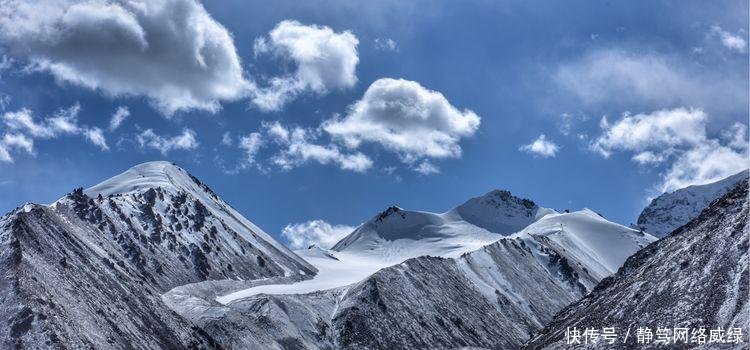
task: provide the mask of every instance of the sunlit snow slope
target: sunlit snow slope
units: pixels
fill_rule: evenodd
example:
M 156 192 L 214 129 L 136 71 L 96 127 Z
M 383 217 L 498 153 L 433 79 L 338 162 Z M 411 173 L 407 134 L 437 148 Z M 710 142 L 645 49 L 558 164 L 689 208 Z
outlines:
M 658 237 L 662 237 L 688 222 L 695 217 L 713 201 L 721 197 L 742 180 L 748 178 L 748 170 L 745 170 L 719 181 L 703 185 L 695 185 L 665 193 L 657 197 L 642 211 L 637 220 L 637 226 L 645 231 Z

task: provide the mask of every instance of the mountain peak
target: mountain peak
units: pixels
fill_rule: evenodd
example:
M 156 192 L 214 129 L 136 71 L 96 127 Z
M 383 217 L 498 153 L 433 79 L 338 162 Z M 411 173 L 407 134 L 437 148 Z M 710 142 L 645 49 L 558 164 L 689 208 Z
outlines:
M 513 233 L 518 231 L 545 215 L 556 212 L 554 210 L 540 207 L 531 200 L 515 196 L 510 191 L 495 189 L 481 196 L 472 198 L 455 208 L 451 211 L 459 216 L 466 221 L 489 231 L 505 235 Z
M 200 187 L 206 187 L 189 173 L 172 162 L 162 161 L 153 161 L 139 164 L 132 167 L 120 174 L 106 180 L 83 191 L 90 196 L 100 195 L 105 196 L 128 193 L 156 187 L 163 187 L 167 188 L 172 187 L 183 188 L 190 184 L 194 184 Z
M 748 178 L 748 170 L 744 170 L 736 174 L 712 183 L 701 185 L 694 185 L 663 194 L 653 199 L 647 207 L 642 211 L 637 220 L 637 228 L 641 229 L 658 237 L 662 237 L 688 222 L 695 217 L 714 200 L 721 197 L 732 189 L 738 183 L 744 179 Z

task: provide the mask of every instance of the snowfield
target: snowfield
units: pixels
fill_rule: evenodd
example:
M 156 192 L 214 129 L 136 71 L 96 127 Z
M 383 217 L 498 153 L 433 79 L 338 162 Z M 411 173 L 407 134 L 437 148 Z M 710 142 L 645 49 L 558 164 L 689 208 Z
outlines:
M 504 237 L 526 241 L 530 247 L 538 247 L 537 237 L 541 236 L 563 249 L 576 261 L 582 262 L 594 279 L 585 281 L 586 287 L 591 287 L 599 280 L 615 272 L 628 256 L 653 241 L 654 237 L 608 221 L 591 210 L 560 214 L 550 209 L 542 208 L 501 191 L 493 191 L 484 196 L 471 199 L 464 204 L 442 214 L 406 210 L 396 207 L 389 208 L 359 227 L 329 250 L 313 247 L 295 252 L 318 269 L 318 274 L 311 279 L 289 284 L 272 284 L 253 287 L 221 296 L 215 299 L 223 304 L 259 294 L 304 294 L 347 286 L 360 281 L 381 269 L 401 263 L 409 259 L 424 256 L 458 258 L 467 253 L 475 251 Z M 487 229 L 515 228 L 530 222 L 517 233 L 504 231 L 500 233 L 492 232 Z M 545 264 L 550 264 L 547 254 L 537 249 L 534 254 Z M 465 221 L 463 217 L 469 217 L 475 222 L 483 224 L 484 228 Z M 507 223 L 500 222 L 502 218 L 507 219 Z

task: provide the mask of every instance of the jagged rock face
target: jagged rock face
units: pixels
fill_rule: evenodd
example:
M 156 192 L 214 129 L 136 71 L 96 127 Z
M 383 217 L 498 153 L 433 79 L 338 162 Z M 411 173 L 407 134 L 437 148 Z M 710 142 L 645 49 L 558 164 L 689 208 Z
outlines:
M 748 181 L 743 180 L 723 197 L 714 202 L 697 217 L 668 236 L 648 246 L 627 260 L 618 273 L 604 280 L 586 297 L 564 309 L 543 331 L 530 342 L 527 349 L 566 349 L 565 332 L 568 327 L 585 328 L 615 327 L 622 333 L 631 326 L 631 337 L 638 327 L 648 327 L 655 331 L 659 327 L 682 327 L 690 329 L 704 327 L 706 331 L 720 327 L 724 329 L 739 327 L 746 338 L 750 309 L 748 301 L 750 278 L 748 267 L 750 230 L 748 226 Z M 637 339 L 632 336 L 628 343 L 617 343 L 608 347 L 619 349 L 631 348 Z M 639 348 L 661 348 L 660 344 L 639 344 Z M 584 344 L 579 347 L 599 348 L 601 344 Z M 686 348 L 699 346 L 696 344 L 681 345 Z M 736 345 L 727 344 L 728 349 Z
M 714 183 L 704 185 L 692 186 L 663 194 L 657 197 L 642 211 L 637 220 L 637 227 L 657 237 L 663 237 L 679 227 L 687 223 L 694 218 L 713 201 L 724 195 L 742 180 L 748 178 L 748 170 L 739 173 Z
M 49 206 L 29 204 L 6 215 L 0 223 L 0 242 L 2 246 L 3 296 L 0 303 L 10 327 L 0 327 L 1 344 L 9 346 L 80 348 L 184 348 L 190 346 L 209 347 L 213 340 L 198 328 L 194 329 L 169 309 L 159 296 L 173 287 L 206 280 L 237 279 L 247 280 L 283 276 L 291 280 L 313 276 L 316 270 L 294 254 L 267 238 L 266 234 L 231 209 L 203 184 L 183 170 L 169 163 L 155 162 L 140 165 L 87 191 L 78 189 Z
M 150 283 L 145 275 L 137 272 L 137 267 L 121 255 L 118 259 L 102 254 L 101 248 L 81 233 L 74 225 L 82 224 L 80 220 L 60 215 L 50 208 L 35 206 L 13 213 L 0 220 L 0 270 L 4 271 L 0 284 L 0 318 L 4 324 L 0 329 L 0 348 L 48 348 L 71 349 L 79 348 L 124 349 L 135 347 L 151 349 L 186 348 L 190 347 L 211 348 L 215 346 L 211 338 L 201 330 L 193 327 L 166 307 L 159 298 L 160 288 Z

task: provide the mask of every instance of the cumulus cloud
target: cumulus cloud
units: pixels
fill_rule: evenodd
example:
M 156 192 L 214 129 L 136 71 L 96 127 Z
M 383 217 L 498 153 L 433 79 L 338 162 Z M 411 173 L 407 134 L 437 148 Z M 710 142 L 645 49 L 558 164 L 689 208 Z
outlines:
M 348 225 L 332 225 L 322 220 L 313 220 L 308 222 L 288 224 L 282 229 L 282 236 L 288 240 L 292 249 L 304 249 L 314 244 L 324 249 L 329 249 L 333 246 L 340 240 L 352 232 L 356 228 Z
M 0 121 L 4 125 L 5 133 L 0 141 L 0 161 L 9 162 L 13 161 L 11 150 L 22 150 L 29 154 L 34 154 L 34 139 L 51 139 L 66 135 L 80 135 L 103 150 L 109 150 L 106 140 L 101 129 L 78 124 L 78 118 L 81 109 L 80 104 L 77 103 L 68 108 L 60 109 L 51 116 L 41 119 L 35 118 L 31 110 L 25 108 L 15 111 L 6 112 L 0 115 Z
M 728 131 L 724 132 L 721 139 L 709 137 L 706 128 L 707 115 L 700 109 L 675 108 L 670 110 L 659 110 L 648 114 L 626 115 L 611 124 L 605 118 L 601 124 L 603 130 L 601 135 L 592 142 L 591 149 L 607 157 L 616 152 L 633 152 L 632 160 L 641 165 L 656 165 L 669 162 L 656 189 L 660 192 L 666 192 L 692 185 L 710 183 L 734 174 L 748 167 L 748 151 L 747 128 L 744 124 L 736 123 Z
M 271 111 L 278 110 L 301 93 L 310 92 L 324 94 L 332 90 L 350 88 L 357 82 L 356 67 L 359 61 L 357 46 L 359 42 L 355 35 L 348 31 L 335 32 L 327 26 L 305 25 L 293 20 L 286 20 L 279 23 L 267 36 L 256 39 L 254 49 L 256 56 L 270 54 L 293 63 L 295 71 L 289 75 L 270 79 L 267 87 L 257 88 L 252 97 L 253 103 L 262 110 Z
M 362 99 L 353 104 L 345 116 L 326 121 L 321 127 L 336 140 L 342 142 L 349 148 L 354 149 L 367 142 L 378 144 L 388 150 L 397 153 L 403 161 L 410 164 L 426 158 L 452 158 L 460 157 L 462 152 L 459 142 L 461 138 L 472 136 L 479 127 L 480 119 L 471 109 L 460 110 L 455 107 L 439 92 L 427 89 L 416 82 L 400 79 L 383 78 L 372 83 L 365 93 Z
M 197 148 L 199 144 L 197 140 L 196 134 L 192 129 L 184 128 L 182 134 L 170 137 L 156 134 L 152 129 L 145 130 L 136 136 L 136 139 L 141 148 L 152 148 L 157 150 L 164 155 L 166 155 L 173 150 L 189 150 Z
M 610 49 L 591 52 L 576 60 L 561 64 L 554 72 L 553 79 L 565 91 L 571 93 L 587 105 L 628 106 L 639 105 L 648 108 L 673 108 L 677 106 L 696 106 L 712 112 L 745 112 L 748 102 L 748 89 L 746 81 L 732 71 L 728 72 L 722 69 L 700 70 L 676 57 L 650 53 L 635 53 Z
M 130 116 L 130 112 L 128 108 L 120 105 L 112 116 L 110 120 L 109 127 L 109 132 L 116 130 L 124 121 L 124 120 Z
M 0 11 L 0 42 L 6 46 L 11 54 L 28 60 L 32 69 L 50 73 L 58 80 L 102 92 L 112 96 L 144 96 L 165 115 L 169 116 L 178 111 L 196 109 L 214 112 L 220 109 L 220 101 L 230 101 L 246 96 L 252 86 L 246 79 L 230 33 L 209 15 L 199 2 L 191 0 L 134 0 L 130 1 L 64 0 L 42 0 L 38 1 L 6 0 Z
M 719 38 L 723 46 L 731 50 L 741 53 L 745 53 L 747 49 L 747 42 L 744 37 L 736 34 L 733 34 L 725 30 L 718 26 L 711 26 L 711 35 Z
M 398 47 L 396 42 L 390 38 L 376 38 L 374 41 L 375 48 L 378 50 L 383 51 L 397 51 Z
M 521 146 L 519 150 L 532 154 L 536 156 L 547 157 L 554 157 L 558 151 L 560 147 L 552 141 L 547 140 L 545 135 L 541 134 L 537 139 L 533 141 L 529 144 Z
M 627 113 L 619 120 L 611 125 L 604 116 L 600 124 L 603 129 L 603 134 L 595 140 L 591 147 L 607 158 L 615 150 L 627 150 L 640 152 L 649 149 L 660 152 L 665 152 L 679 146 L 688 146 L 703 143 L 706 139 L 706 132 L 705 132 L 707 116 L 701 109 L 676 108 L 671 110 L 661 110 L 646 114 L 631 115 Z
M 348 153 L 343 151 L 337 146 L 332 144 L 322 145 L 314 142 L 321 136 L 318 130 L 295 127 L 290 129 L 277 122 L 263 124 L 267 133 L 273 138 L 274 142 L 282 146 L 281 150 L 270 160 L 282 169 L 289 170 L 312 161 L 322 164 L 336 164 L 340 169 L 358 172 L 364 172 L 372 167 L 373 161 L 367 156 L 360 152 Z

